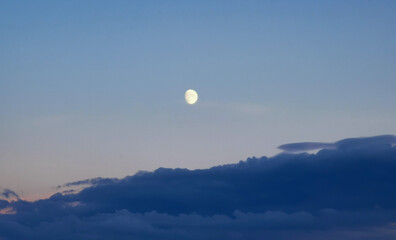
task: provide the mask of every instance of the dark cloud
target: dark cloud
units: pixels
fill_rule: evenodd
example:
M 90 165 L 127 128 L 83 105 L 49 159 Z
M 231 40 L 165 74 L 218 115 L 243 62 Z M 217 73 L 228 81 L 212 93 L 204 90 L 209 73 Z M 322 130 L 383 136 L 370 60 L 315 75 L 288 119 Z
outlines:
M 14 198 L 19 199 L 19 195 L 13 191 L 9 189 L 4 189 L 1 193 L 0 195 L 7 199 L 9 199 Z
M 282 145 L 278 147 L 280 149 L 287 152 L 300 152 L 313 150 L 320 149 L 332 149 L 336 148 L 336 145 L 333 143 L 313 142 L 303 142 L 299 143 L 291 143 Z
M 0 210 L 5 208 L 9 206 L 9 202 L 5 200 L 0 199 Z
M 380 136 L 371 137 L 363 138 L 351 138 L 342 140 L 335 143 L 338 149 L 354 149 L 375 148 L 386 148 L 395 144 L 396 144 L 396 136 L 392 135 L 384 135 Z
M 93 185 L 77 193 L 58 193 L 47 199 L 31 202 L 21 201 L 7 202 L 4 207 L 15 210 L 16 214 L 0 215 L 0 239 L 149 239 L 261 239 L 265 238 L 274 239 L 395 239 L 396 201 L 396 148 L 391 146 L 395 140 L 395 136 L 380 136 L 369 138 L 347 139 L 334 143 L 335 148 L 322 150 L 315 154 L 282 154 L 272 157 L 251 158 L 238 163 L 199 170 L 175 169 L 160 168 L 153 172 L 144 172 L 121 179 L 95 180 Z M 80 182 L 93 182 L 85 180 Z
M 374 147 L 386 147 L 391 145 L 396 144 L 396 136 L 390 135 L 383 135 L 379 136 L 370 137 L 362 138 L 354 138 L 344 139 L 340 141 L 334 143 L 314 142 L 309 142 L 291 143 L 282 145 L 278 147 L 278 148 L 287 152 L 300 152 L 321 149 L 336 149 L 334 148 L 343 149 L 361 148 Z
M 72 187 L 84 185 L 96 185 L 108 183 L 117 181 L 117 179 L 115 178 L 105 178 L 97 177 L 99 178 L 95 178 L 89 179 L 81 180 L 73 182 L 67 183 L 66 184 L 57 186 L 57 190 L 58 189 L 66 187 Z

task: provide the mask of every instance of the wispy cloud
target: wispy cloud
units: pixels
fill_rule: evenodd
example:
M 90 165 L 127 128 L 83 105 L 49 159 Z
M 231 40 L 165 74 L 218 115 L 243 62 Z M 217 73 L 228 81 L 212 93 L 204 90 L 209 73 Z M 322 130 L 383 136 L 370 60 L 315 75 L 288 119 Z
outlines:
M 6 199 L 19 199 L 19 195 L 15 192 L 9 189 L 4 189 L 0 194 L 0 196 L 2 196 Z
M 361 138 L 351 138 L 338 141 L 334 143 L 314 142 L 304 142 L 284 144 L 278 147 L 280 149 L 289 152 L 297 152 L 314 150 L 321 149 L 333 149 L 337 148 L 338 149 L 363 148 L 367 146 L 393 146 L 396 142 L 396 136 L 390 135 L 384 135 L 380 136 Z
M 67 183 L 66 184 L 57 186 L 57 190 L 58 189 L 65 187 L 71 187 L 85 185 L 91 185 L 89 186 L 95 185 L 109 183 L 111 182 L 112 183 L 118 179 L 114 178 L 105 178 L 97 177 L 99 178 L 95 178 L 89 179 L 81 180 L 73 182 Z

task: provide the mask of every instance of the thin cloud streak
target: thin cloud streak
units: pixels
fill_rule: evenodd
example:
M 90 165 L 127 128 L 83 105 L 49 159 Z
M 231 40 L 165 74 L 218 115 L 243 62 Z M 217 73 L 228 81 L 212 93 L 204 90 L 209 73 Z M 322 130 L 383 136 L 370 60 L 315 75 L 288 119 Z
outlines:
M 365 147 L 369 145 L 371 146 L 373 145 L 377 147 L 380 146 L 394 146 L 396 143 L 396 136 L 390 135 L 382 135 L 380 136 L 371 137 L 363 138 L 352 138 L 346 139 L 332 143 L 316 142 L 306 142 L 294 143 L 284 144 L 278 147 L 280 149 L 286 152 L 301 152 L 320 149 L 333 149 L 352 148 L 354 147 L 361 148 Z

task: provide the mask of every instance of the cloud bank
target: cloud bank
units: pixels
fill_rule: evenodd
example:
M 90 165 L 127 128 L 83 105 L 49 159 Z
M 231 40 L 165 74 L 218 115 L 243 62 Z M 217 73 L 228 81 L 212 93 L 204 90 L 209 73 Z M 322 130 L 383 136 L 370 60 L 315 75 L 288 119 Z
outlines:
M 160 168 L 153 172 L 141 173 L 121 179 L 107 179 L 101 178 L 76 182 L 68 185 L 70 187 L 88 183 L 94 184 L 77 193 L 66 194 L 58 193 L 47 199 L 31 202 L 20 200 L 9 202 L 0 200 L 0 209 L 8 209 L 11 214 L 0 214 L 0 239 L 139 239 L 280 239 L 396 239 L 396 147 L 392 146 L 396 138 L 389 135 L 369 138 L 345 139 L 332 144 L 331 149 L 324 149 L 315 154 L 281 154 L 273 157 L 250 158 L 235 164 L 224 165 L 202 170 L 170 169 Z M 309 144 L 304 143 L 299 146 L 291 145 L 294 149 L 309 149 Z

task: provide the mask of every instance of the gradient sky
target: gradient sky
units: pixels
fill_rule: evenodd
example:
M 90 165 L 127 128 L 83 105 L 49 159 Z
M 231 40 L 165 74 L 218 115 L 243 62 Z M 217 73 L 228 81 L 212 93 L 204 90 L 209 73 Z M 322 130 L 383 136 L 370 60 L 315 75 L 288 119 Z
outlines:
M 1 1 L 0 6 L 0 188 L 11 188 L 22 196 L 33 198 L 53 192 L 56 185 L 92 177 L 122 177 L 143 170 L 152 170 L 159 167 L 204 168 L 220 164 L 233 163 L 251 156 L 275 155 L 280 144 L 301 141 L 334 141 L 343 138 L 396 133 L 396 1 L 160 1 Z M 184 91 L 189 88 L 195 89 L 200 97 L 197 104 L 190 106 L 184 102 Z

